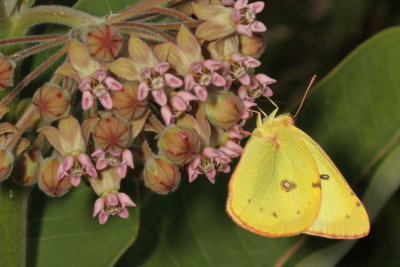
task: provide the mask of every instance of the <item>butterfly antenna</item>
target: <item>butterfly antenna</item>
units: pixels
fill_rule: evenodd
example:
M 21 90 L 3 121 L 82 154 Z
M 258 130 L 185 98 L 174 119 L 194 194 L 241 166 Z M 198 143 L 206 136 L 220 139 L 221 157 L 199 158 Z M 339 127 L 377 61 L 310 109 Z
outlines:
M 313 77 L 312 77 L 308 86 L 300 104 L 300 105 L 295 114 L 293 117 L 294 118 L 296 118 L 298 114 L 301 109 L 303 104 L 310 89 L 314 82 L 317 77 L 317 75 L 313 75 Z

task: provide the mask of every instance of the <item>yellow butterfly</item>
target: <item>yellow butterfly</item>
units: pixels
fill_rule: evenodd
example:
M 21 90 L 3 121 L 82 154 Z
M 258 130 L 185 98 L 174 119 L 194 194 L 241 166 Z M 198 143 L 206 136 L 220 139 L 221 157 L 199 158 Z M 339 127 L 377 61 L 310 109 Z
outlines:
M 270 237 L 290 236 L 302 233 L 330 238 L 343 239 L 354 239 L 364 237 L 369 233 L 370 225 L 368 215 L 363 205 L 347 183 L 340 172 L 325 152 L 314 140 L 301 130 L 294 126 L 293 118 L 288 114 L 276 116 L 277 108 L 262 121 L 259 114 L 257 118 L 257 127 L 253 132 L 245 147 L 240 160 L 229 182 L 226 210 L 235 223 L 241 227 L 257 234 Z

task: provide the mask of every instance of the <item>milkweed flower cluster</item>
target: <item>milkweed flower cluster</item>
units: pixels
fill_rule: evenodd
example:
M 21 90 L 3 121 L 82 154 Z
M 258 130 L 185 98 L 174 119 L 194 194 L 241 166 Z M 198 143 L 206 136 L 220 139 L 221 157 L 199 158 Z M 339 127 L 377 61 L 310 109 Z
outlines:
M 28 40 L 42 43 L 9 56 L 0 54 L 0 88 L 7 91 L 0 103 L 0 116 L 10 113 L 9 103 L 31 80 L 66 53 L 65 61 L 57 68 L 48 82 L 36 90 L 27 101 L 21 100 L 19 109 L 24 111 L 14 126 L 10 115 L 0 125 L 0 182 L 12 176 L 16 182 L 31 185 L 37 182 L 41 190 L 49 196 L 62 196 L 75 187 L 89 185 L 98 197 L 94 204 L 93 216 L 98 218 L 100 224 L 106 223 L 110 216 L 129 217 L 129 207 L 136 206 L 130 195 L 121 192 L 121 180 L 135 178 L 140 172 L 146 187 L 159 194 L 166 194 L 177 189 L 183 176 L 191 183 L 203 175 L 213 184 L 219 172 L 228 173 L 233 159 L 241 156 L 242 150 L 240 142 L 246 135 L 242 127 L 252 115 L 251 109 L 257 105 L 256 99 L 263 96 L 269 97 L 273 94 L 269 86 L 276 81 L 255 69 L 262 65 L 258 59 L 265 48 L 263 33 L 267 27 L 256 17 L 264 8 L 263 2 L 205 0 L 189 1 L 164 1 L 168 7 L 158 6 L 160 1 L 143 1 L 117 14 L 111 15 L 82 28 L 72 28 L 68 34 Z M 29 55 L 56 45 L 64 45 L 51 58 L 13 88 L 15 68 L 23 60 L 19 55 Z M 29 139 L 22 137 L 27 132 L 37 134 Z M 159 22 L 168 17 L 167 23 Z

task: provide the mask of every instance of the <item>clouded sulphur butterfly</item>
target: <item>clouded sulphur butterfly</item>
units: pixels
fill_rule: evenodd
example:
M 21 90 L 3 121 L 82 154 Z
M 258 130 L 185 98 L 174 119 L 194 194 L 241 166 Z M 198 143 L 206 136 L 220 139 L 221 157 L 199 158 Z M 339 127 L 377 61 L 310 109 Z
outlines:
M 291 116 L 286 114 L 275 117 L 277 109 L 262 121 L 259 114 L 257 120 L 257 127 L 253 132 L 245 147 L 240 160 L 229 182 L 228 195 L 226 206 L 227 212 L 236 224 L 252 232 L 265 236 L 271 237 L 290 236 L 302 233 L 330 238 L 345 239 L 353 239 L 366 236 L 369 232 L 370 225 L 368 215 L 362 203 L 354 193 L 330 158 L 318 144 L 305 133 L 296 127 Z

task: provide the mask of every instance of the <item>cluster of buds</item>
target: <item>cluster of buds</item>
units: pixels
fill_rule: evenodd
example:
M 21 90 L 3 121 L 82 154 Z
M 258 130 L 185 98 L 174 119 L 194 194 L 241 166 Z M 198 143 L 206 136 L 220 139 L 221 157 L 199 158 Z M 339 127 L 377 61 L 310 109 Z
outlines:
M 73 28 L 69 34 L 44 37 L 40 39 L 43 43 L 9 56 L 0 55 L 0 89 L 7 89 L 13 85 L 13 73 L 21 57 L 56 45 L 65 44 L 61 49 L 6 94 L 0 102 L 0 117 L 9 113 L 9 103 L 32 79 L 66 53 L 66 60 L 57 68 L 50 81 L 37 90 L 28 101 L 20 101 L 20 118 L 15 125 L 5 121 L 0 124 L 0 181 L 16 176 L 15 180 L 21 184 L 32 185 L 37 181 L 40 189 L 50 196 L 62 196 L 84 182 L 92 187 L 98 198 L 95 202 L 93 214 L 103 225 L 113 214 L 125 219 L 129 217 L 128 207 L 136 206 L 129 195 L 120 192 L 121 179 L 130 179 L 140 173 L 146 187 L 156 193 L 163 194 L 176 190 L 182 177 L 186 177 L 190 183 L 203 175 L 214 184 L 218 172 L 228 173 L 233 159 L 241 156 L 242 150 L 240 142 L 246 135 L 243 127 L 252 114 L 257 98 L 273 96 L 269 85 L 276 81 L 265 74 L 256 73 L 255 69 L 262 64 L 258 59 L 266 47 L 262 33 L 267 29 L 255 16 L 264 9 L 264 2 L 249 3 L 245 0 L 206 0 L 188 1 L 177 0 L 168 2 L 167 7 L 158 6 L 160 1 L 143 1 L 119 13 L 103 18 L 103 23 L 82 29 Z M 157 18 L 169 17 L 168 23 L 160 23 Z M 30 140 L 20 137 L 29 132 Z M 16 164 L 19 173 L 13 174 L 13 168 Z M 8 121 L 18 116 L 7 116 Z

